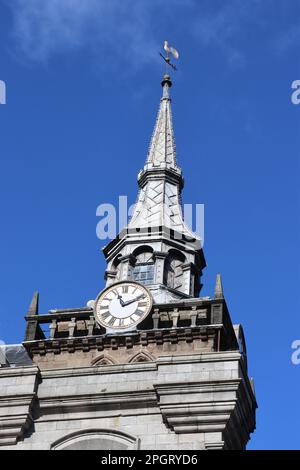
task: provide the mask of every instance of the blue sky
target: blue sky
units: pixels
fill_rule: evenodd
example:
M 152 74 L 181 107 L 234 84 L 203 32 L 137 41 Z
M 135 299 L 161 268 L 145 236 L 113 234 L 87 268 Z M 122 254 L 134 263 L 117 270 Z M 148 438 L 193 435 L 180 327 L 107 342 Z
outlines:
M 291 82 L 300 78 L 300 5 L 298 0 L 169 0 L 134 1 L 126 0 L 3 0 L 0 4 L 0 78 L 7 84 L 7 104 L 0 107 L 0 199 L 1 221 L 0 250 L 0 339 L 6 342 L 21 342 L 24 334 L 24 316 L 34 290 L 39 289 L 41 313 L 53 308 L 82 307 L 103 288 L 104 259 L 100 249 L 104 243 L 96 238 L 96 207 L 105 201 L 117 205 L 118 195 L 127 195 L 132 204 L 137 194 L 136 174 L 144 163 L 161 93 L 160 82 L 163 69 L 158 53 L 165 38 L 180 51 L 178 71 L 173 74 L 173 115 L 179 163 L 185 175 L 184 203 L 205 203 L 205 254 L 208 265 L 204 273 L 202 295 L 212 295 L 216 272 L 222 272 L 224 289 L 233 322 L 243 324 L 246 334 L 250 375 L 254 377 L 258 403 L 257 428 L 249 444 L 248 449 L 299 449 L 299 367 L 291 364 L 291 342 L 300 338 L 299 253 L 299 139 L 300 106 L 291 104 Z

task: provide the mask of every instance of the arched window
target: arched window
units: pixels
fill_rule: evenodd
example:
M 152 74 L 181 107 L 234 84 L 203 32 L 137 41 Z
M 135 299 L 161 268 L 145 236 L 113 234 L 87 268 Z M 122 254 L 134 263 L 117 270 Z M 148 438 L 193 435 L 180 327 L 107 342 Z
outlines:
M 154 267 L 153 248 L 146 246 L 144 246 L 139 248 L 133 252 L 135 259 L 134 265 L 132 271 L 132 279 L 145 285 L 154 284 Z
M 121 256 L 122 258 L 122 253 L 119 253 L 114 259 L 112 263 L 112 267 L 111 267 L 113 274 L 114 272 L 115 281 L 119 280 L 120 278 L 120 266 L 121 268 L 120 261 Z
M 169 254 L 165 261 L 164 274 L 164 284 L 168 287 L 174 289 L 180 290 L 182 286 L 183 282 L 183 273 L 182 266 L 185 260 L 185 256 L 180 252 L 176 250 L 170 250 Z
M 52 444 L 51 450 L 122 450 L 139 449 L 139 439 L 126 433 L 120 432 L 121 431 L 98 429 L 91 429 L 73 433 L 65 436 Z

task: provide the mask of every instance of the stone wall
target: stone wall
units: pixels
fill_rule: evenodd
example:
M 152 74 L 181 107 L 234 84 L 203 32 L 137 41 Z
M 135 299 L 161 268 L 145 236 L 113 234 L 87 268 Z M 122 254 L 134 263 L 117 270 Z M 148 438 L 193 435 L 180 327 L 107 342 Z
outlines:
M 12 422 L 0 433 L 0 441 L 4 448 L 12 448 L 17 441 L 16 449 L 85 448 L 106 448 L 177 449 L 243 448 L 255 426 L 255 400 L 241 354 L 230 352 L 209 352 L 175 355 L 161 355 L 154 361 L 84 367 L 40 370 L 36 366 L 31 367 L 0 370 L 0 388 L 3 378 L 5 385 L 0 389 L 1 413 L 2 423 Z M 27 401 L 19 411 L 13 408 L 15 399 L 26 396 Z M 11 433 L 10 429 L 14 429 L 14 439 Z
M 118 346 L 107 348 L 88 348 L 84 351 L 75 349 L 72 354 L 67 350 L 62 350 L 58 353 L 54 352 L 48 352 L 45 354 L 33 354 L 33 362 L 42 370 L 46 369 L 69 368 L 88 367 L 92 365 L 97 365 L 97 363 L 108 364 L 123 364 L 140 361 L 155 361 L 162 355 L 181 355 L 214 351 L 214 339 L 205 337 L 201 340 L 194 340 L 190 342 L 177 340 L 173 344 L 170 342 L 165 342 L 161 344 L 153 343 L 149 343 L 145 346 L 131 343 L 125 347 Z

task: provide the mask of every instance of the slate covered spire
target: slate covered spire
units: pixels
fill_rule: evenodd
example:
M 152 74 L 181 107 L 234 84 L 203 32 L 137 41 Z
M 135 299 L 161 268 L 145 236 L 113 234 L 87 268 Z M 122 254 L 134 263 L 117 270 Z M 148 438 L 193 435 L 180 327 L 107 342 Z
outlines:
M 161 98 L 157 117 L 149 148 L 145 165 L 138 175 L 138 181 L 140 188 L 137 200 L 129 226 L 130 229 L 135 228 L 166 227 L 175 231 L 196 242 L 200 245 L 200 241 L 185 223 L 183 219 L 181 200 L 181 193 L 183 186 L 183 181 L 182 172 L 177 164 L 176 155 L 176 149 L 173 125 L 172 120 L 171 101 L 169 90 L 172 85 L 169 75 L 165 74 L 162 81 L 163 93 Z
M 172 120 L 171 101 L 169 94 L 169 89 L 172 85 L 169 75 L 165 75 L 162 82 L 163 90 L 163 95 L 161 99 L 158 113 L 155 126 L 150 143 L 146 164 L 144 169 L 161 167 L 162 168 L 166 167 L 168 168 L 177 169 L 176 156 L 176 150 L 173 126 Z

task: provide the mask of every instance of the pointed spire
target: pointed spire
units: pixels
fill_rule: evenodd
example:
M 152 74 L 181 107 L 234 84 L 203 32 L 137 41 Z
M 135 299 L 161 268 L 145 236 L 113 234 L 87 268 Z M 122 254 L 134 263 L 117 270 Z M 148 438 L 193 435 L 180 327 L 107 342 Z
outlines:
M 163 94 L 161 99 L 157 117 L 149 148 L 146 164 L 144 170 L 155 168 L 170 168 L 179 171 L 176 161 L 176 150 L 173 126 L 172 120 L 171 101 L 169 94 L 169 90 L 172 85 L 169 75 L 165 74 L 161 83 L 163 88 Z
M 33 295 L 29 308 L 27 314 L 27 316 L 31 316 L 38 315 L 39 297 L 39 293 L 36 291 Z
M 217 299 L 224 299 L 222 283 L 221 274 L 217 274 L 216 279 L 215 287 L 215 291 L 214 298 Z
M 139 173 L 138 178 L 138 182 L 140 189 L 130 222 L 128 226 L 131 229 L 149 229 L 151 227 L 166 227 L 173 230 L 191 240 L 191 243 L 201 246 L 201 240 L 190 229 L 185 223 L 183 219 L 181 200 L 181 191 L 183 187 L 183 179 L 181 169 L 177 166 L 176 155 L 176 149 L 172 119 L 171 104 L 171 99 L 169 95 L 169 90 L 172 85 L 169 75 L 165 74 L 161 83 L 163 89 L 163 93 L 161 98 L 157 117 L 153 132 L 145 166 Z

